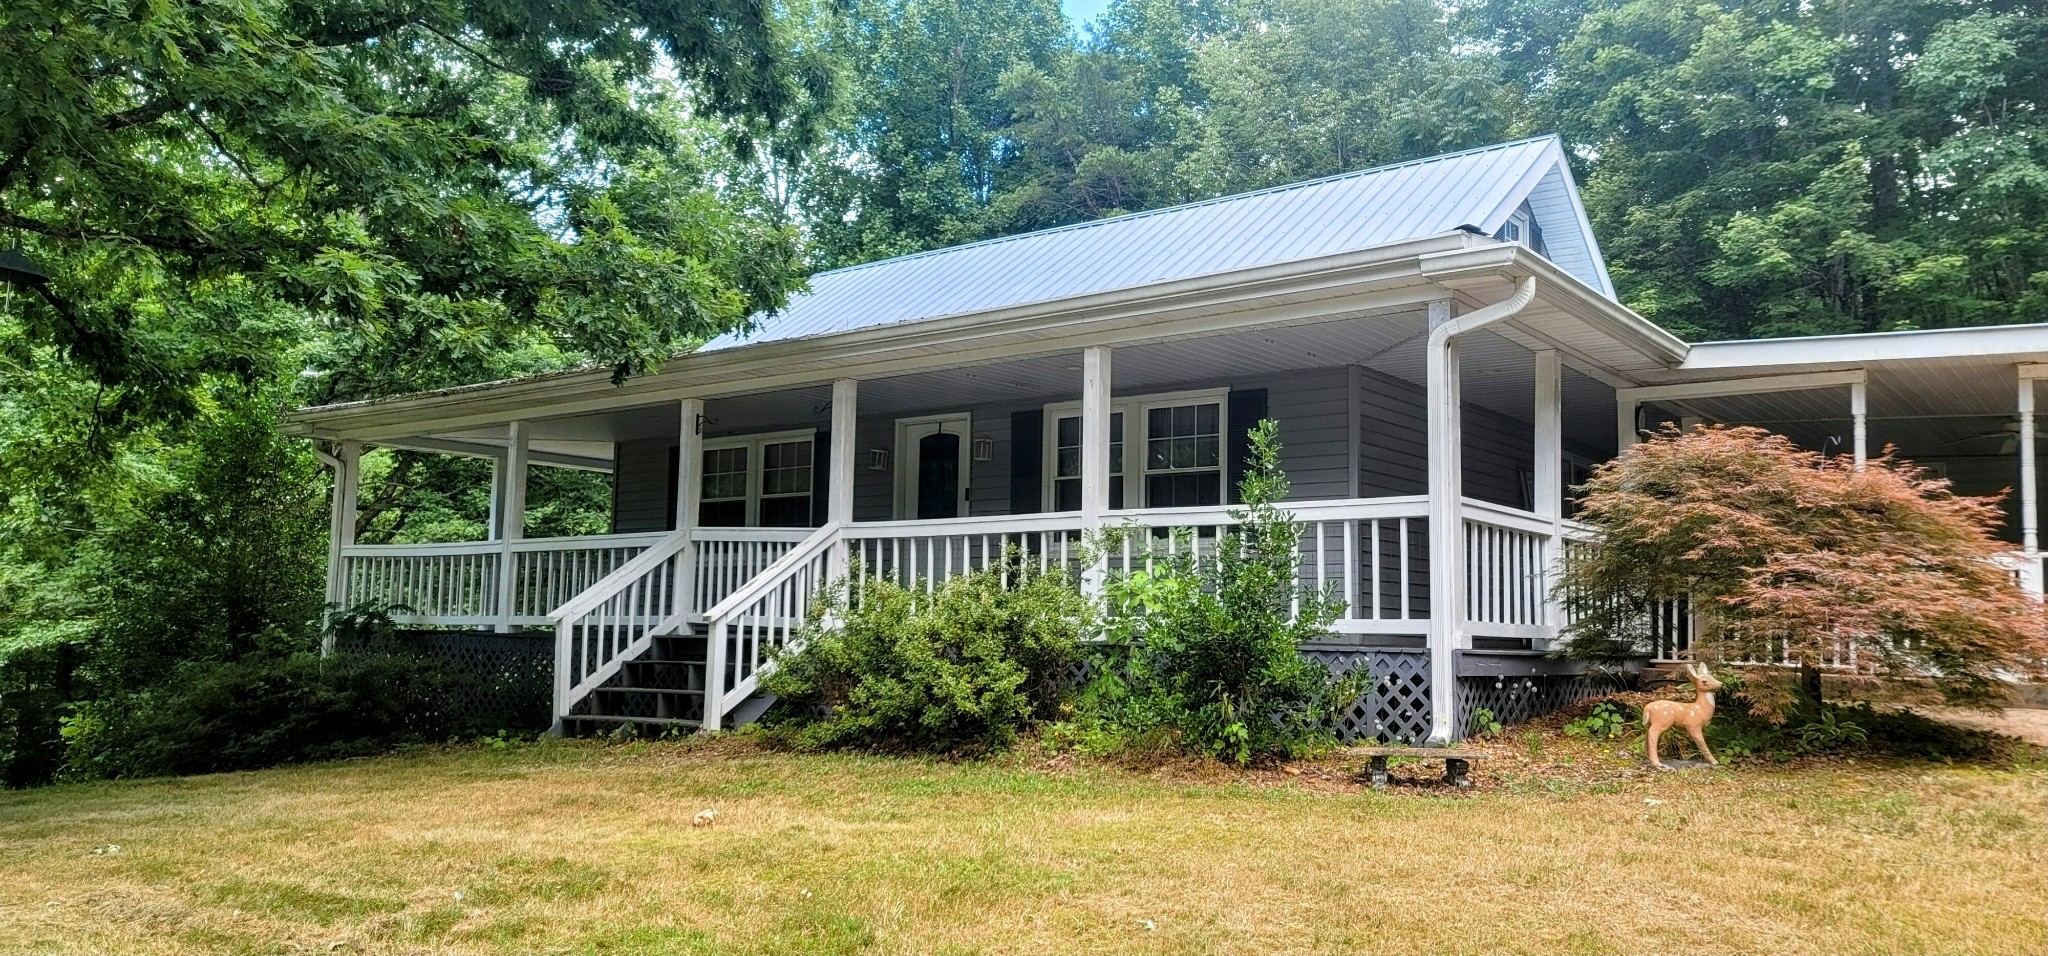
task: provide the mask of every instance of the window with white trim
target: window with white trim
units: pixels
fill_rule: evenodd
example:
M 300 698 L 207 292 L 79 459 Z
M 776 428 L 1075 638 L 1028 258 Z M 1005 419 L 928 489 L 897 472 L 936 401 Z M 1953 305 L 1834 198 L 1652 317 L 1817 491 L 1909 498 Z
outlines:
M 807 430 L 706 441 L 702 454 L 701 498 L 698 519 L 699 527 L 811 527 L 812 519 L 813 461 L 815 432 Z
M 1149 406 L 1146 412 L 1145 507 L 1166 507 L 1222 504 L 1221 402 L 1198 402 L 1182 404 Z
M 1113 403 L 1110 410 L 1110 508 L 1143 507 L 1206 506 L 1222 505 L 1225 486 L 1223 436 L 1226 389 L 1127 397 Z M 1081 499 L 1081 405 L 1069 402 L 1045 406 L 1046 434 L 1044 465 L 1047 477 L 1044 507 L 1051 511 L 1079 511 Z M 1140 450 L 1126 471 L 1125 447 L 1129 444 Z M 1134 497 L 1126 487 L 1137 489 Z

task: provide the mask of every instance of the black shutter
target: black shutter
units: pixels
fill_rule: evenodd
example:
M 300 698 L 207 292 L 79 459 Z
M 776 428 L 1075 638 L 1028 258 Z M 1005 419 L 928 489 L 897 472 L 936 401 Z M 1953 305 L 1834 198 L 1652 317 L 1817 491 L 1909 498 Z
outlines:
M 812 527 L 822 527 L 829 519 L 829 493 L 830 465 L 829 460 L 830 432 L 822 431 L 816 433 L 813 440 L 812 513 Z
M 1039 411 L 1020 411 L 1012 414 L 1010 442 L 1011 464 L 1010 487 L 1010 514 L 1039 513 L 1042 509 L 1042 471 L 1043 413 Z
M 621 460 L 620 446 L 619 442 L 613 442 L 612 455 L 613 468 L 611 474 L 610 503 L 610 523 L 609 534 L 620 534 L 619 527 L 619 464 Z M 500 536 L 497 528 L 488 529 L 488 534 L 493 538 Z
M 1233 504 L 1242 503 L 1240 485 L 1248 470 L 1251 453 L 1249 431 L 1268 415 L 1268 395 L 1266 389 L 1233 389 L 1228 395 L 1227 434 L 1227 465 L 1228 501 Z
M 680 467 L 680 446 L 669 446 L 667 460 L 668 464 L 666 486 L 667 491 L 666 502 L 667 528 L 672 532 L 678 528 L 678 514 Z

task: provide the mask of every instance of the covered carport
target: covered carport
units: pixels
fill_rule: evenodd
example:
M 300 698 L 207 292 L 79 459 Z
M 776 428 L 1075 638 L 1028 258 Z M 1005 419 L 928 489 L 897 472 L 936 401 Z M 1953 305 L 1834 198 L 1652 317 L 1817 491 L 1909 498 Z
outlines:
M 1691 346 L 1683 363 L 1667 372 L 1639 375 L 1644 385 L 1617 390 L 1618 436 L 1626 443 L 1665 424 L 1713 423 L 1755 425 L 1787 436 L 1803 448 L 1858 459 L 1886 454 L 1924 466 L 1967 495 L 2004 495 L 2008 519 L 2001 533 L 2038 569 L 2041 478 L 2035 464 L 2035 383 L 2048 373 L 2048 325 L 2019 326 L 1705 343 Z

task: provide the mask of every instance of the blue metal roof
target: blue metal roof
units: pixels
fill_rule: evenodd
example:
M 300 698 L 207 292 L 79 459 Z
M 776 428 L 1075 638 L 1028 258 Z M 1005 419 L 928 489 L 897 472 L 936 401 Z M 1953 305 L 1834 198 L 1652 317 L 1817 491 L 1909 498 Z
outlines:
M 1561 145 L 1555 136 L 1544 136 L 1200 202 L 964 245 L 818 273 L 810 278 L 810 288 L 751 332 L 720 336 L 702 350 L 813 337 L 1043 302 L 1346 252 L 1441 234 L 1469 226 L 1492 235 L 1545 179 L 1570 186 Z M 1538 222 L 1546 233 L 1586 230 L 1573 196 L 1574 222 Z M 1593 287 L 1607 292 L 1604 270 L 1580 275 Z M 1599 270 L 1596 251 L 1588 269 Z

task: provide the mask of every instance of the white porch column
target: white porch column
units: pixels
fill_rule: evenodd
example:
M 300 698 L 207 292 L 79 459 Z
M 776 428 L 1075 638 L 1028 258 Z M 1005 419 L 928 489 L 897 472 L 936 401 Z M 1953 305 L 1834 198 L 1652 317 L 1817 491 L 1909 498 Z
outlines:
M 2039 509 L 2037 485 L 2037 466 L 2035 428 L 2035 379 L 2031 373 L 2035 366 L 2021 366 L 2017 392 L 2018 430 L 2018 444 L 2020 456 L 2020 489 L 2023 548 L 2030 560 L 2035 560 L 2039 549 Z M 2028 579 L 2039 579 L 2038 573 L 2029 573 Z
M 1084 378 L 1082 395 L 1081 518 L 1084 532 L 1092 538 L 1101 528 L 1104 514 L 1109 508 L 1110 462 L 1110 422 L 1112 394 L 1112 353 L 1109 347 L 1092 347 L 1084 351 Z M 1104 570 L 1102 562 L 1096 561 L 1083 571 L 1082 584 L 1084 592 L 1092 595 L 1100 592 Z
M 852 378 L 834 381 L 831 409 L 827 521 L 845 529 L 853 520 L 857 449 L 856 436 L 858 412 L 858 382 Z M 836 580 L 847 572 L 848 560 L 846 548 L 842 542 L 831 547 L 828 559 L 828 579 Z
M 1462 521 L 1462 437 L 1459 338 L 1431 334 L 1426 356 L 1427 447 L 1430 602 L 1427 642 L 1430 653 L 1431 732 L 1427 742 L 1433 746 L 1447 745 L 1455 738 L 1455 656 L 1464 640 L 1465 596 L 1465 554 Z M 1444 300 L 1428 303 L 1428 322 L 1432 332 L 1452 321 L 1451 302 Z
M 1554 630 L 1563 624 L 1563 610 L 1550 590 L 1563 570 L 1562 506 L 1563 486 L 1562 411 L 1562 372 L 1558 352 L 1552 348 L 1534 351 L 1533 442 L 1534 474 L 1532 484 L 1534 513 L 1549 520 L 1551 527 L 1549 539 L 1544 548 L 1544 622 Z
M 496 613 L 499 620 L 495 629 L 500 632 L 510 631 L 518 581 L 516 560 L 511 545 L 523 539 L 526 504 L 526 482 L 528 469 L 529 439 L 527 423 L 516 421 L 508 425 L 502 480 L 497 483 L 497 510 L 501 531 L 498 537 L 504 543 L 499 554 L 499 582 Z
M 327 602 L 337 611 L 346 610 L 351 601 L 344 549 L 354 543 L 357 518 L 362 447 L 357 441 L 338 442 L 333 459 L 334 473 L 330 519 L 330 539 L 327 587 Z M 323 637 L 322 655 L 333 653 L 333 639 L 331 633 Z
M 506 477 L 506 456 L 501 453 L 492 457 L 492 464 L 490 494 L 486 536 L 488 540 L 501 540 L 503 536 L 503 515 L 501 507 Z
M 1860 470 L 1865 466 L 1868 457 L 1867 408 L 1867 382 L 1857 381 L 1850 384 L 1850 399 L 1852 419 L 1853 445 L 1853 458 L 1856 469 Z
M 676 524 L 674 530 L 694 529 L 697 524 L 701 501 L 703 459 L 701 425 L 704 409 L 704 400 L 691 398 L 679 401 Z M 697 606 L 695 592 L 697 547 L 694 539 L 677 557 L 676 612 L 701 614 L 710 608 Z
M 1636 420 L 1640 403 L 1617 391 L 1617 457 L 1639 442 L 1640 438 L 1637 428 Z

